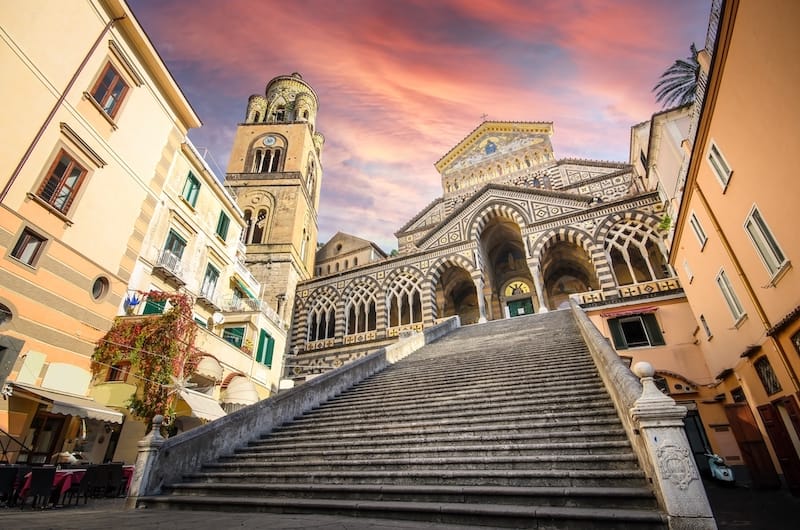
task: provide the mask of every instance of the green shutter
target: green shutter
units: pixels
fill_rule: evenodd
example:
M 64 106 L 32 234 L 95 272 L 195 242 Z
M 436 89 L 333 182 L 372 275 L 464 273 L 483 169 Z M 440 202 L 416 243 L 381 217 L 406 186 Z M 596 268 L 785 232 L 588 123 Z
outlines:
M 154 314 L 162 314 L 164 311 L 166 305 L 166 301 L 152 301 L 148 299 L 143 310 L 143 315 Z
M 659 324 L 654 314 L 643 314 L 642 317 L 651 346 L 658 346 L 665 345 L 664 337 L 661 333 Z
M 608 320 L 609 330 L 610 330 L 615 347 L 617 350 L 628 349 L 627 342 L 626 342 L 618 318 Z
M 230 328 L 224 328 L 222 338 L 232 344 L 238 347 L 241 347 L 243 343 L 245 328 L 243 327 L 234 327 Z
M 270 367 L 272 363 L 274 346 L 275 341 L 265 330 L 261 330 L 260 333 L 258 346 L 257 350 L 256 361 Z
M 229 218 L 224 212 L 220 212 L 220 214 L 216 231 L 217 235 L 224 241 L 226 238 L 229 226 Z
M 271 367 L 273 359 L 273 354 L 275 341 L 272 337 L 268 337 L 268 340 L 266 356 L 264 363 L 266 366 Z

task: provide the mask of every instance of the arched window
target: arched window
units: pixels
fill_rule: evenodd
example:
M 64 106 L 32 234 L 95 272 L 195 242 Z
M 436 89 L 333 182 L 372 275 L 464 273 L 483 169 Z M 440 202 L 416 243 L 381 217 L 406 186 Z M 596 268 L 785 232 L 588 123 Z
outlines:
M 351 334 L 362 333 L 368 331 L 372 331 L 376 329 L 376 303 L 374 291 L 368 284 L 362 284 L 355 288 L 346 303 L 345 308 L 345 313 L 347 317 L 346 326 L 347 334 Z
M 260 118 L 260 114 L 257 110 L 254 114 L 253 118 L 253 122 L 259 122 Z
M 341 263 L 337 262 L 335 264 L 335 272 L 339 272 L 340 268 L 340 264 Z
M 301 254 L 301 260 L 305 260 L 305 256 L 308 239 L 305 228 L 304 230 L 303 228 L 303 233 L 301 243 L 300 256 Z
M 263 243 L 264 235 L 266 231 L 266 226 L 267 210 L 262 209 L 259 210 L 257 218 L 252 230 L 252 234 L 249 243 L 258 244 Z
M 308 110 L 304 110 L 302 114 L 303 119 L 307 120 L 309 117 L 309 112 Z
M 345 261 L 344 268 L 347 269 L 349 268 L 349 261 L 347 258 Z
M 413 323 L 422 322 L 421 298 L 419 285 L 419 281 L 416 277 L 409 273 L 403 273 L 396 278 L 388 290 L 387 303 L 388 318 L 390 327 L 398 326 Z
M 669 276 L 662 241 L 654 227 L 649 227 L 637 221 L 629 220 L 613 226 L 607 235 L 605 245 L 618 285 L 646 282 L 664 278 Z
M 309 324 L 307 338 L 309 342 L 317 341 L 335 337 L 335 303 L 328 295 L 322 294 L 317 297 L 313 306 L 309 312 Z
M 286 117 L 286 111 L 285 106 L 282 105 L 277 107 L 274 114 L 275 120 L 277 122 L 281 122 L 285 121 Z
M 252 210 L 246 209 L 245 208 L 244 213 L 245 227 L 241 234 L 241 241 L 246 244 L 250 242 L 250 237 L 253 226 L 252 223 Z
M 254 151 L 253 162 L 251 172 L 255 173 L 272 172 L 276 172 L 280 170 L 280 166 L 282 154 L 282 149 L 257 149 Z
M 354 267 L 358 265 L 358 258 L 356 257 L 354 257 L 354 264 L 353 262 Z

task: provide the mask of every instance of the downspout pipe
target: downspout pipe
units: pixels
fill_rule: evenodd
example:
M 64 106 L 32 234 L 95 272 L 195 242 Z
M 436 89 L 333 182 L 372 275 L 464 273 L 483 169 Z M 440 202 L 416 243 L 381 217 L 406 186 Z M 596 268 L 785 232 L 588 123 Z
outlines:
M 61 106 L 88 62 L 95 51 L 102 41 L 105 36 L 115 23 L 125 18 L 125 15 L 109 20 L 96 40 L 80 64 L 48 115 L 35 136 L 11 175 L 0 194 L 0 204 L 4 201 L 7 195 L 41 138 L 53 119 L 56 113 Z

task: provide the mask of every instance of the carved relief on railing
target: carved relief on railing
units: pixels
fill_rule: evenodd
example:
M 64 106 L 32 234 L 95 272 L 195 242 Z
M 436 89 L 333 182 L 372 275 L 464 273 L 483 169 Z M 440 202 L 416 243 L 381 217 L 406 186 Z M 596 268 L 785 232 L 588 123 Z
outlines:
M 415 323 L 389 328 L 387 331 L 387 337 L 395 337 L 399 336 L 401 332 L 412 331 L 417 332 L 421 332 L 423 329 L 423 323 Z
M 332 337 L 328 339 L 320 340 L 319 341 L 307 342 L 305 347 L 305 351 L 310 351 L 333 347 L 335 345 L 335 341 Z
M 362 333 L 347 335 L 345 335 L 344 340 L 344 344 L 346 345 L 362 343 L 363 342 L 375 340 L 377 338 L 377 334 L 375 330 Z
M 577 293 L 570 296 L 580 305 L 598 302 L 601 302 L 605 300 L 605 296 L 602 291 L 589 291 L 591 292 Z
M 620 296 L 624 298 L 650 294 L 663 293 L 680 290 L 681 286 L 677 278 L 669 278 L 665 279 L 643 283 L 621 286 L 619 289 Z

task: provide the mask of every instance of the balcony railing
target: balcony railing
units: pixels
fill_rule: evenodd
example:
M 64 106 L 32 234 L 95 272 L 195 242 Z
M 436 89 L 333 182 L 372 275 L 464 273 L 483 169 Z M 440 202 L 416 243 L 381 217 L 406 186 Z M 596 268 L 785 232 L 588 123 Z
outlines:
M 154 273 L 163 275 L 167 280 L 171 280 L 180 285 L 184 285 L 186 283 L 183 278 L 183 272 L 180 257 L 169 250 L 165 249 L 158 251 L 157 249 L 157 254 L 153 270 Z
M 223 299 L 221 306 L 223 311 L 232 312 L 260 312 L 278 326 L 284 329 L 288 329 L 285 321 L 279 316 L 277 312 L 264 301 L 250 298 L 241 298 L 234 296 L 230 296 Z
M 653 281 L 619 286 L 615 291 L 610 293 L 599 291 L 591 291 L 569 295 L 581 306 L 590 305 L 602 305 L 607 302 L 618 302 L 625 299 L 645 298 L 663 295 L 679 293 L 683 291 L 682 287 L 677 277 L 671 277 Z

